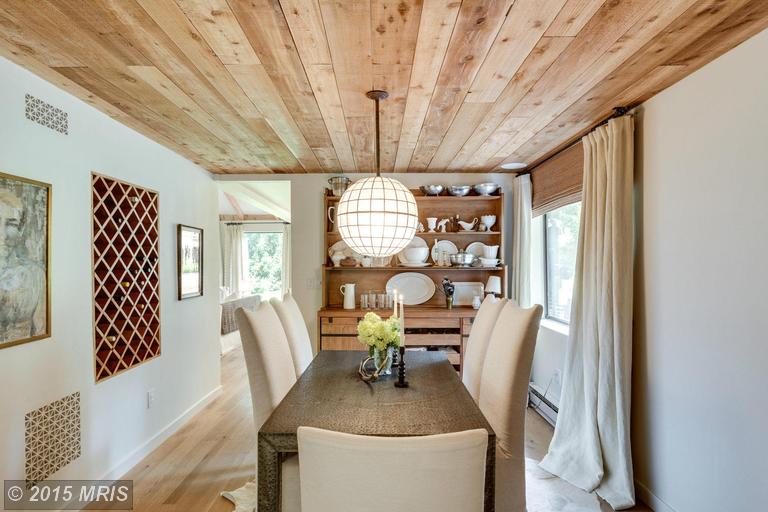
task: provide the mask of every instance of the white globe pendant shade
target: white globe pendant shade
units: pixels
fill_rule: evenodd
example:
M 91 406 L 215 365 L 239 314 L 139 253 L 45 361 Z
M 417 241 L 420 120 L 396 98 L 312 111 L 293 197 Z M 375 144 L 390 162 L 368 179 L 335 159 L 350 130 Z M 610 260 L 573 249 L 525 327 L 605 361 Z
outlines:
M 357 181 L 345 191 L 341 198 L 336 212 L 338 229 L 343 239 L 351 249 L 362 255 L 373 257 L 386 257 L 396 254 L 408 245 L 415 235 L 418 223 L 418 214 L 416 202 L 412 193 L 398 181 L 390 178 L 377 176 Z

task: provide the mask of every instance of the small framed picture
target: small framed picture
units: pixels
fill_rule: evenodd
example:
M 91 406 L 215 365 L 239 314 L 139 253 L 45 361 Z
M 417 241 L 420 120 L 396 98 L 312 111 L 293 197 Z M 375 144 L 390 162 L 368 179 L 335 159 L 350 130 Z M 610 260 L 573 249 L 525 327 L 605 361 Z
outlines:
M 203 295 L 203 229 L 188 226 L 179 224 L 177 230 L 177 252 L 178 274 L 178 301 Z
M 51 185 L 11 175 L 0 173 L 0 349 L 45 338 L 51 337 L 50 304 L 50 257 Z

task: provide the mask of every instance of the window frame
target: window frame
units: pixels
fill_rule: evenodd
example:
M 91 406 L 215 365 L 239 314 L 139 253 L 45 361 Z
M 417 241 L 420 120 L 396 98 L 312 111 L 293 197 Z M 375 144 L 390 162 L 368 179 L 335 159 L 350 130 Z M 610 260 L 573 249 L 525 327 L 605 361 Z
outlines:
M 548 243 L 548 235 L 547 228 L 548 224 L 547 217 L 549 213 L 556 210 L 570 205 L 571 204 L 579 203 L 582 201 L 574 201 L 574 202 L 559 206 L 559 207 L 542 214 L 543 218 L 542 226 L 543 232 L 543 261 L 544 295 L 543 299 L 544 318 L 565 326 L 570 326 L 570 319 L 566 321 L 550 314 L 549 307 L 549 302 L 550 292 L 549 288 L 550 284 L 549 274 Z
M 242 239 L 243 254 L 242 261 L 242 273 L 244 282 L 248 272 L 249 263 L 247 256 L 248 251 L 247 247 L 246 236 L 250 233 L 273 233 L 278 234 L 283 238 L 281 251 L 282 251 L 281 289 L 278 296 L 281 297 L 290 290 L 286 273 L 290 271 L 290 267 L 285 262 L 291 257 L 286 252 L 286 246 L 285 239 L 286 235 L 284 222 L 264 222 L 262 223 L 253 223 L 243 224 Z

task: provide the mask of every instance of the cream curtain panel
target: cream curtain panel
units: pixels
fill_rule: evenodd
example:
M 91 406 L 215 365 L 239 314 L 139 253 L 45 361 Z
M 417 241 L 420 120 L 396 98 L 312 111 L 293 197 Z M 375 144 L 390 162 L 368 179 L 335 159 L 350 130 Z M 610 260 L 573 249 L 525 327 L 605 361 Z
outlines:
M 630 440 L 630 420 L 633 272 L 633 120 L 630 115 L 615 119 L 584 137 L 584 185 L 569 340 L 564 371 L 561 405 L 554 437 L 547 455 L 541 464 L 542 468 L 588 491 L 594 491 L 616 509 L 630 508 L 635 503 Z
M 291 280 L 291 264 L 290 266 L 291 258 L 291 224 L 285 223 L 283 227 L 283 250 L 282 273 L 282 278 L 283 294 L 291 292 L 292 285 Z
M 222 271 L 222 286 L 229 290 L 229 294 L 239 296 L 240 290 L 240 284 L 242 280 L 242 250 L 243 228 L 241 224 L 221 224 Z
M 532 200 L 531 178 L 530 173 L 514 178 L 512 185 L 512 250 L 511 261 L 512 265 L 511 288 L 511 298 L 516 301 L 519 306 L 524 308 L 530 306 L 531 236 Z

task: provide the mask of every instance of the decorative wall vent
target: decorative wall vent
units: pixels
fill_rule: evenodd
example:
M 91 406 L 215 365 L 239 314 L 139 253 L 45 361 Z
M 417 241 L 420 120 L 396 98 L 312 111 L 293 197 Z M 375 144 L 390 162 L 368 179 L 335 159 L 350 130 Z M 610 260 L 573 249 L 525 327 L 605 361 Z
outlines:
M 76 392 L 26 414 L 25 419 L 25 466 L 26 480 L 30 482 L 38 482 L 44 480 L 57 471 L 79 457 L 81 452 L 80 392 Z
M 29 94 L 25 94 L 25 114 L 26 118 L 44 126 L 66 135 L 68 134 L 68 113 L 45 102 L 44 101 Z

